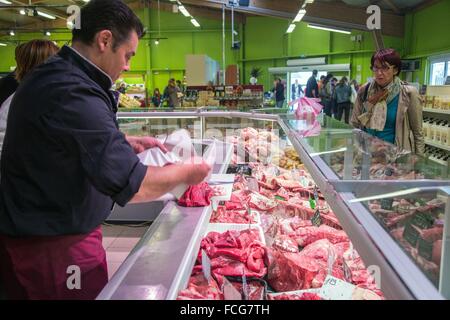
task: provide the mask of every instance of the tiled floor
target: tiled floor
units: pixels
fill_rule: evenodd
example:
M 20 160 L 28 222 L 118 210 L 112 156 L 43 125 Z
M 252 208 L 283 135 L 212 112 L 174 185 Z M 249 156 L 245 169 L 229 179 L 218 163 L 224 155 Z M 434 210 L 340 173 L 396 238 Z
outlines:
M 108 276 L 111 278 L 123 262 L 134 247 L 139 241 L 148 229 L 150 226 L 133 227 L 122 225 L 102 225 L 103 233 L 103 247 L 105 248 L 106 252 L 108 268 Z

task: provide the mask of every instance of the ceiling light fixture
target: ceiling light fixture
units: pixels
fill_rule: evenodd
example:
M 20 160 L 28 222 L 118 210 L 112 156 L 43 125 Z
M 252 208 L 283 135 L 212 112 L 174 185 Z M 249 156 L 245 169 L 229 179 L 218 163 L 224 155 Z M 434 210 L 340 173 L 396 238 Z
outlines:
M 50 31 L 46 31 L 44 32 L 45 36 L 51 36 L 51 32 Z
M 181 5 L 182 6 L 178 6 L 179 9 L 182 14 L 186 17 L 190 17 L 190 14 L 185 7 Z
M 0 0 L 0 3 L 8 4 L 12 4 L 12 2 L 5 0 Z
M 293 24 L 290 24 L 286 32 L 287 33 L 292 33 L 296 27 L 296 25 L 292 23 Z
M 328 31 L 342 33 L 347 34 L 351 34 L 351 31 L 346 30 L 333 27 L 329 27 L 318 25 L 312 24 L 308 24 L 308 27 L 311 28 Z
M 49 19 L 53 20 L 57 18 L 56 17 L 52 15 L 39 11 L 37 11 L 37 13 L 38 15 L 46 18 Z
M 15 34 L 14 30 L 11 30 L 9 33 L 10 36 L 15 36 Z
M 191 22 L 195 27 L 200 27 L 200 25 L 197 21 L 197 20 L 193 18 L 192 17 Z
M 7 44 L 5 43 L 0 43 L 0 46 L 7 46 Z
M 296 23 L 301 21 L 305 15 L 306 14 L 306 10 L 304 9 L 300 9 L 298 13 L 294 19 L 293 22 Z

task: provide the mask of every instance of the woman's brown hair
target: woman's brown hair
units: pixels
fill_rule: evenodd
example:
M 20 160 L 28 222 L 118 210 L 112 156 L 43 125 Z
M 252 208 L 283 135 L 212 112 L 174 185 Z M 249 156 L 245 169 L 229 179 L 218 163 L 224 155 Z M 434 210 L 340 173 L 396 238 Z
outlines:
M 15 51 L 17 66 L 16 71 L 16 78 L 19 82 L 24 78 L 26 74 L 30 72 L 37 66 L 43 63 L 50 57 L 54 55 L 59 51 L 59 47 L 49 40 L 32 40 L 28 42 L 23 44 L 22 44 L 16 48 L 16 53 Z

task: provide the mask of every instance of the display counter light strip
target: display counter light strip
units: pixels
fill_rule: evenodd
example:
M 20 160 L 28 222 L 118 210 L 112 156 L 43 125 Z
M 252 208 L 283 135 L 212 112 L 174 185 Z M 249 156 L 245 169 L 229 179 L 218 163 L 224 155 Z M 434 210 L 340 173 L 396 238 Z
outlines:
M 345 152 L 347 149 L 348 148 L 344 147 L 339 149 L 327 151 L 322 152 L 312 153 L 310 155 L 311 157 L 318 156 L 326 154 L 337 153 L 341 152 Z
M 418 188 L 413 188 L 409 189 L 395 192 L 389 193 L 373 196 L 361 198 L 357 198 L 355 199 L 349 200 L 349 203 L 363 202 L 366 201 L 383 199 L 387 198 L 391 198 L 416 193 L 423 190 L 424 189 Z

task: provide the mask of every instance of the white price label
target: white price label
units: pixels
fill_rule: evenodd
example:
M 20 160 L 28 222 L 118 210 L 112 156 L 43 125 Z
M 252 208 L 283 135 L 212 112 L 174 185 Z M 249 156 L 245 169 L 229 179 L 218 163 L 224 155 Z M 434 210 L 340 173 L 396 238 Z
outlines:
M 352 294 L 356 287 L 354 285 L 339 279 L 332 276 L 328 275 L 321 289 L 320 290 L 319 295 L 325 299 L 332 300 L 352 300 Z

